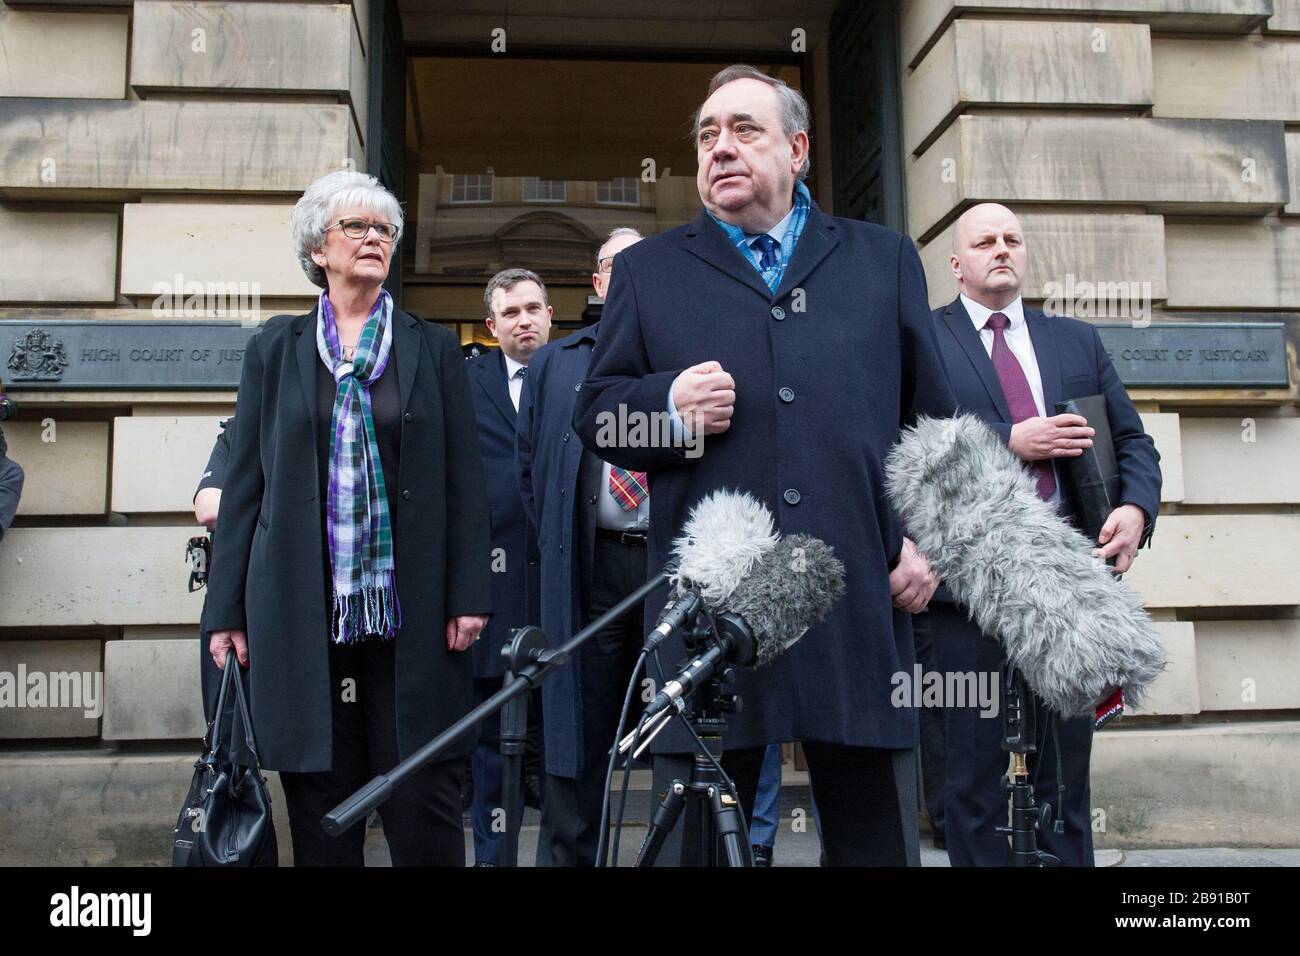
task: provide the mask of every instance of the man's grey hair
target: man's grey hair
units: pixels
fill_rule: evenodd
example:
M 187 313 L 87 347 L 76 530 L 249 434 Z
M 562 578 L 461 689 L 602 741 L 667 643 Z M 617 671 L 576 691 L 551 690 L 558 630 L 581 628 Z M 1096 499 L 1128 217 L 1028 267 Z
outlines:
M 774 88 L 780 101 L 783 134 L 788 138 L 800 131 L 808 133 L 811 123 L 811 114 L 805 96 L 779 78 L 770 76 L 754 67 L 747 64 L 734 64 L 723 69 L 713 76 L 706 95 L 706 100 L 722 86 L 739 79 L 755 79 Z M 692 115 L 692 140 L 698 144 L 700 129 L 700 108 Z M 806 157 L 797 174 L 797 179 L 805 179 L 810 169 L 810 157 Z
M 549 307 L 549 299 L 546 287 L 539 275 L 530 270 L 522 268 L 507 268 L 494 275 L 489 281 L 484 292 L 485 316 L 494 317 L 492 302 L 493 293 L 499 289 L 507 292 L 520 282 L 531 281 L 537 284 L 541 291 L 543 303 Z
M 600 245 L 596 253 L 596 261 L 597 269 L 600 269 L 600 261 L 607 246 L 616 239 L 624 237 L 633 237 L 638 240 L 645 238 L 639 231 L 631 227 L 618 227 L 610 231 L 607 237 Z
M 339 212 L 344 209 L 359 208 L 382 216 L 397 227 L 397 236 L 393 244 L 395 248 L 403 232 L 404 219 L 400 203 L 375 177 L 355 171 L 341 170 L 321 176 L 309 186 L 292 210 L 291 224 L 295 253 L 310 282 L 323 289 L 328 287 L 324 269 L 312 260 L 311 253 L 324 246 L 326 230 L 336 222 Z

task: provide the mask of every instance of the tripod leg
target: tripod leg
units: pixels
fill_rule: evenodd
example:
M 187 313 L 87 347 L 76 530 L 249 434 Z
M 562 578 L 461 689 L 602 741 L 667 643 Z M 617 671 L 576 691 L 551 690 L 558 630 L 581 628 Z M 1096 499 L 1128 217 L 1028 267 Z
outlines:
M 716 832 L 725 852 L 727 866 L 735 868 L 753 866 L 752 850 L 742 814 L 735 798 L 719 787 L 714 786 L 709 789 L 709 795 Z
M 673 781 L 651 819 L 647 835 L 637 855 L 634 865 L 638 867 L 653 867 L 664 841 L 675 825 L 685 805 L 686 785 L 678 779 Z

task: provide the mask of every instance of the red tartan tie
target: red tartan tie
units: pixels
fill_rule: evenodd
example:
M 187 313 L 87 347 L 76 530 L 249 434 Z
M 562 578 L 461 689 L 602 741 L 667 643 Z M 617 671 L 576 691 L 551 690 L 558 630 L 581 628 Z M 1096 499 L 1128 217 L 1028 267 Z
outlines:
M 611 465 L 609 483 L 609 491 L 621 508 L 626 511 L 635 510 L 648 496 L 646 472 L 630 471 Z

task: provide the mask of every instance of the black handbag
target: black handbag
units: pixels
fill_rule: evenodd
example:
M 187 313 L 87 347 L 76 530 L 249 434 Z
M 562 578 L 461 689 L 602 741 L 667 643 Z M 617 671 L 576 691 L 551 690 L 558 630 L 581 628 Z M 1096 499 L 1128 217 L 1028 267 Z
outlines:
M 270 795 L 260 768 L 252 724 L 234 650 L 228 654 L 214 716 L 204 740 L 204 752 L 195 765 L 193 778 L 174 830 L 172 865 L 178 867 L 245 867 L 278 865 L 278 847 L 272 819 Z

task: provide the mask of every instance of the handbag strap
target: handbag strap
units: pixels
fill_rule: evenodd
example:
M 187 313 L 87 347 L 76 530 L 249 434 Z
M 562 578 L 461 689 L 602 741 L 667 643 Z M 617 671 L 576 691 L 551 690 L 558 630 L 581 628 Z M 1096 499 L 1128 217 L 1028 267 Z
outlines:
M 215 756 L 217 749 L 223 741 L 223 719 L 227 696 L 235 669 L 238 665 L 232 648 L 228 653 L 225 667 L 223 673 L 213 718 L 208 727 L 208 731 L 205 737 L 205 747 L 206 753 Z
M 252 757 L 253 763 L 252 769 L 260 773 L 260 758 L 257 748 L 252 721 L 243 687 L 242 680 L 236 678 L 233 683 L 237 710 L 237 716 L 242 725 L 245 744 Z

